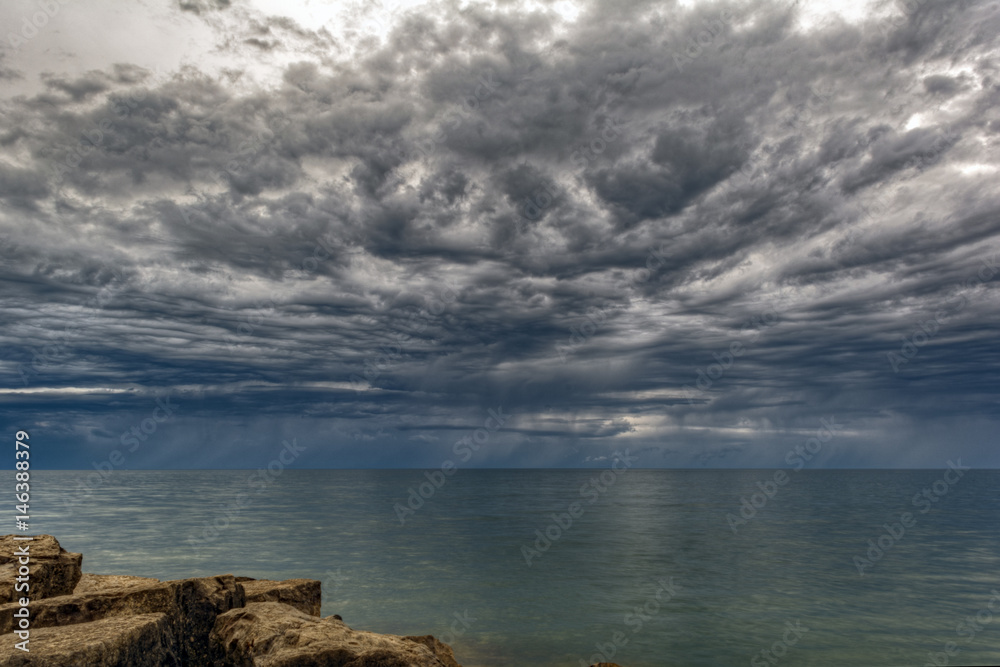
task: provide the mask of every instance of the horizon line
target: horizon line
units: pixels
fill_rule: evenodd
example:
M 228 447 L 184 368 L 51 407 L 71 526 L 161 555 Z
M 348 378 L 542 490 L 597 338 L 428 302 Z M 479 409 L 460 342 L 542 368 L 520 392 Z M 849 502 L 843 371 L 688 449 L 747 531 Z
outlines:
M 853 467 L 796 468 L 792 467 L 689 467 L 666 468 L 662 467 L 644 467 L 634 466 L 630 470 L 669 471 L 741 471 L 790 470 L 794 472 L 813 471 L 896 471 L 939 470 L 943 466 L 903 468 Z M 267 466 L 261 466 L 253 468 L 152 468 L 118 469 L 109 472 L 185 472 L 216 471 L 256 471 Z M 325 471 L 410 470 L 423 471 L 440 470 L 440 467 L 355 467 L 333 468 L 293 468 L 285 467 L 281 471 Z M 455 468 L 456 472 L 462 470 L 492 470 L 501 471 L 534 470 L 554 471 L 565 470 L 606 470 L 607 466 L 588 467 L 471 467 Z M 55 469 L 43 468 L 33 468 L 32 472 L 103 472 L 97 468 L 84 468 Z M 1000 468 L 981 468 L 973 466 L 970 470 L 1000 471 Z M 4 469 L 3 472 L 17 472 L 13 469 Z

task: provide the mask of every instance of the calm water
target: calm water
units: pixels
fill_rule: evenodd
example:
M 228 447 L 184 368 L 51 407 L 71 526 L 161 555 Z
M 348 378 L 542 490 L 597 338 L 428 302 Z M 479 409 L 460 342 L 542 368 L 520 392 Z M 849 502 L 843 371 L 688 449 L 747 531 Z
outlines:
M 924 665 L 951 640 L 962 650 L 948 664 L 1000 665 L 1000 603 L 993 603 L 999 618 L 982 622 L 975 634 L 957 624 L 986 608 L 994 588 L 1000 593 L 1000 471 L 969 471 L 922 515 L 912 497 L 942 478 L 942 471 L 790 471 L 790 479 L 735 535 L 726 521 L 773 471 L 626 471 L 608 488 L 581 498 L 581 487 L 601 471 L 459 471 L 402 525 L 392 508 L 424 479 L 420 471 L 286 471 L 264 489 L 248 484 L 249 471 L 116 472 L 69 512 L 65 503 L 81 478 L 81 472 L 33 472 L 32 529 L 56 535 L 67 549 L 83 552 L 85 571 L 145 575 L 163 579 L 230 573 L 266 578 L 308 577 L 324 580 L 323 616 L 338 613 L 354 628 L 401 634 L 434 634 L 449 641 L 466 667 L 589 665 L 600 645 L 625 667 L 746 665 L 777 642 L 778 659 L 757 658 L 758 665 Z M 528 567 L 520 549 L 577 500 L 585 512 Z M 904 512 L 912 512 L 917 521 L 860 577 L 854 561 Z M 188 543 L 214 521 L 222 529 L 195 547 Z M 250 504 L 234 514 L 241 493 L 248 493 Z M 672 576 L 676 595 L 657 589 Z M 786 622 L 799 623 L 800 633 L 788 633 Z M 465 613 L 467 629 L 454 619 Z

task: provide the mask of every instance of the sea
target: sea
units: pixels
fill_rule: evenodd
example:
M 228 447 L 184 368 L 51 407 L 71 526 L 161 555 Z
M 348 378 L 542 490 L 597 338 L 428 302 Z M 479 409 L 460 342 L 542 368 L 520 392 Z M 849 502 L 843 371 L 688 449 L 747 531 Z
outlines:
M 603 660 L 627 667 L 1000 665 L 1000 471 L 943 467 L 939 470 L 508 470 L 370 470 L 32 471 L 30 532 L 56 535 L 65 549 L 84 553 L 84 572 L 141 575 L 163 580 L 229 573 L 267 579 L 311 578 L 323 581 L 322 616 L 338 614 L 354 629 L 403 635 L 432 634 L 449 643 L 464 667 L 584 667 Z M 0 476 L 13 489 L 13 471 Z

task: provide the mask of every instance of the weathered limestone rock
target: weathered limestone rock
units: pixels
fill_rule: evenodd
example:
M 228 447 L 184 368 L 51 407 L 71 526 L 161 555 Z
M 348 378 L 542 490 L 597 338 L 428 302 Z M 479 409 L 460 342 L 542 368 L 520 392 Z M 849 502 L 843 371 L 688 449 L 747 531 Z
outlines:
M 450 647 L 431 637 L 404 637 L 353 630 L 333 616 L 320 620 L 283 603 L 261 602 L 248 604 L 245 608 L 232 610 L 218 617 L 210 639 L 216 652 L 225 654 L 235 667 L 462 667 L 456 662 Z
M 457 662 L 450 646 L 431 635 L 424 635 L 420 636 L 403 636 L 402 639 L 406 641 L 418 643 L 427 647 L 442 663 L 448 667 L 462 667 Z M 332 617 L 339 621 L 343 621 L 338 614 Z
M 125 575 L 105 575 L 84 573 L 72 593 L 76 595 L 113 589 L 129 588 L 151 584 L 157 584 L 161 581 L 153 578 Z
M 12 536 L 0 537 L 0 575 L 9 574 L 8 580 L 0 576 L 0 667 L 455 667 L 459 667 L 450 647 L 432 636 L 399 636 L 352 630 L 336 615 L 320 620 L 321 582 L 314 580 L 269 581 L 229 575 L 168 581 L 135 576 L 80 574 L 81 555 L 65 552 L 52 536 L 40 536 L 30 543 L 30 653 L 17 649 L 14 612 L 22 608 L 17 601 L 7 602 L 18 568 Z
M 0 665 L 7 667 L 179 667 L 184 664 L 179 657 L 167 615 L 161 613 L 113 617 L 93 622 L 65 627 L 53 627 L 31 630 L 30 653 L 15 648 L 13 636 L 0 637 Z
M 89 580 L 91 584 L 103 583 L 105 587 L 83 593 L 43 599 L 30 604 L 32 630 L 55 626 L 66 627 L 103 620 L 155 613 L 165 614 L 172 636 L 176 638 L 177 654 L 185 665 L 211 665 L 215 657 L 208 654 L 208 637 L 218 615 L 245 604 L 245 592 L 232 575 L 162 582 L 144 583 L 129 581 L 122 587 L 109 586 L 112 580 Z M 14 612 L 20 607 L 15 603 L 0 606 L 0 634 L 12 633 L 14 629 Z
M 301 579 L 294 579 L 281 581 L 263 580 L 257 580 L 246 577 L 237 577 L 236 581 L 242 585 L 246 592 L 246 603 L 259 602 L 280 602 L 294 607 L 307 614 L 319 617 L 321 608 L 321 582 L 317 580 Z
M 29 546 L 30 599 L 33 600 L 72 593 L 81 576 L 82 555 L 78 553 L 71 553 L 62 548 L 54 537 L 49 535 L 34 536 L 34 541 L 14 541 L 14 535 L 0 536 L 0 603 L 16 601 L 25 594 L 14 590 L 15 580 L 19 566 L 18 557 L 15 552 L 25 545 Z

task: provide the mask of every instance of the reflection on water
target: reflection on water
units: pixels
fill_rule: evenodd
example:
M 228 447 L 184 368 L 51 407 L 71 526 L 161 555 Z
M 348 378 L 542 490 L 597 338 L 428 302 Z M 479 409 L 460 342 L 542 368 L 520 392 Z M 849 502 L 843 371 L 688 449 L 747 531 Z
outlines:
M 32 530 L 54 534 L 67 549 L 83 552 L 85 571 L 142 575 L 165 579 L 225 573 L 271 578 L 307 577 L 324 580 L 323 616 L 338 613 L 354 628 L 401 634 L 434 634 L 448 638 L 465 666 L 585 665 L 601 651 L 624 666 L 773 664 L 778 665 L 921 665 L 952 640 L 962 649 L 950 664 L 1000 665 L 1000 618 L 960 637 L 958 625 L 987 606 L 993 589 L 1000 590 L 1000 538 L 997 534 L 1000 480 L 998 471 L 970 471 L 922 515 L 912 498 L 941 478 L 943 471 L 803 471 L 795 474 L 734 534 L 728 520 L 774 471 L 626 471 L 604 492 L 581 497 L 581 489 L 598 471 L 460 470 L 401 526 L 393 505 L 406 503 L 408 489 L 426 480 L 420 471 L 285 471 L 266 488 L 249 481 L 250 471 L 119 471 L 67 511 L 83 472 L 33 472 Z M 903 512 L 912 512 L 917 522 L 886 548 L 861 577 L 855 563 Z M 584 513 L 569 524 L 563 513 L 578 500 Z M 548 543 L 526 566 L 523 550 Z M 671 577 L 677 590 L 673 597 L 662 588 Z

